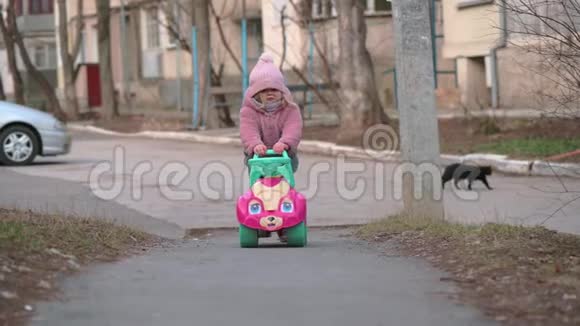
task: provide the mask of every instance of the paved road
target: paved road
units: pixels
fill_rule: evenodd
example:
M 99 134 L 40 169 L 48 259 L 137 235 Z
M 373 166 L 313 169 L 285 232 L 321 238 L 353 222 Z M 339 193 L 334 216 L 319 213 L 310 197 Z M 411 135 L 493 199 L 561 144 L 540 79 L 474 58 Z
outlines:
M 48 211 L 71 212 L 82 215 L 115 218 L 124 222 L 162 235 L 179 237 L 184 229 L 200 227 L 235 227 L 234 209 L 237 196 L 247 189 L 246 172 L 243 168 L 241 151 L 238 147 L 208 145 L 182 141 L 159 140 L 105 136 L 86 133 L 75 133 L 75 140 L 71 154 L 65 157 L 40 159 L 34 166 L 15 168 L 0 168 L 0 205 L 28 207 Z M 303 154 L 297 176 L 297 187 L 309 197 L 309 217 L 311 225 L 339 225 L 358 224 L 399 212 L 403 203 L 397 199 L 393 179 L 396 164 L 378 164 L 368 161 L 346 160 L 350 164 L 358 162 L 362 171 L 340 177 L 345 165 L 335 158 Z M 490 181 L 495 190 L 487 192 L 480 183 L 475 186 L 479 197 L 475 202 L 458 198 L 471 193 L 462 191 L 454 192 L 447 186 L 444 199 L 448 219 L 476 222 L 540 223 L 570 199 L 580 195 L 580 179 L 562 179 L 569 193 L 562 193 L 564 188 L 556 178 L 542 177 L 513 177 L 495 174 Z M 557 213 L 546 222 L 547 226 L 562 231 L 580 234 L 580 199 Z M 90 182 L 90 170 L 114 160 L 114 149 L 118 146 L 124 154 L 124 166 L 116 171 L 104 169 L 98 182 Z M 121 186 L 117 194 L 114 188 L 108 193 L 97 193 L 109 201 L 99 198 L 90 188 L 91 183 L 105 190 L 116 184 Z M 204 172 L 220 171 L 226 182 L 216 172 L 208 178 L 203 177 Z M 185 177 L 181 179 L 174 173 L 181 170 Z M 207 180 L 208 186 L 203 186 L 203 180 Z M 357 184 L 361 186 L 357 194 Z M 111 202 L 115 205 L 103 205 Z
M 392 248 L 374 248 L 349 237 L 347 230 L 312 230 L 309 248 L 278 248 L 274 245 L 265 248 L 251 249 L 238 249 L 236 233 L 232 231 L 220 232 L 206 240 L 188 242 L 176 248 L 155 251 L 147 255 L 132 258 L 116 264 L 100 266 L 66 281 L 63 288 L 67 296 L 65 301 L 40 304 L 32 325 L 45 326 L 82 326 L 215 325 L 239 325 L 243 326 L 284 325 L 350 326 L 355 325 L 427 325 L 438 326 L 495 325 L 475 309 L 455 304 L 448 297 L 457 291 L 451 284 L 438 281 L 443 275 L 421 260 L 395 256 Z
M 486 325 L 493 324 L 472 308 L 456 305 L 447 296 L 456 290 L 450 285 L 439 281 L 441 274 L 420 260 L 396 256 L 394 248 L 374 248 L 349 237 L 347 229 L 330 230 L 312 229 L 310 234 L 311 246 L 301 249 L 279 248 L 239 249 L 235 231 L 215 231 L 212 238 L 185 242 L 173 248 L 161 249 L 114 264 L 100 265 L 63 282 L 65 301 L 38 305 L 34 325 L 183 325 L 188 324 L 211 325 L 466 325 Z M 72 213 L 76 215 L 111 218 L 167 237 L 180 237 L 186 228 L 235 226 L 234 210 L 235 198 L 246 188 L 240 150 L 233 147 L 220 147 L 186 142 L 114 137 L 77 133 L 72 153 L 64 158 L 41 159 L 34 166 L 19 168 L 0 168 L 0 206 L 24 207 L 42 211 Z M 306 155 L 301 157 L 301 167 L 297 177 L 298 188 L 309 197 L 309 219 L 311 225 L 357 224 L 398 212 L 403 205 L 395 197 L 393 179 L 394 163 L 382 166 L 377 175 L 375 162 L 363 161 L 362 172 L 349 174 L 342 183 L 340 161 L 327 157 Z M 450 218 L 476 222 L 497 221 L 534 223 L 543 219 L 574 194 L 561 194 L 562 185 L 555 179 L 497 176 L 490 179 L 496 190 L 490 192 L 478 189 L 479 201 L 464 201 L 447 189 L 445 193 L 446 212 Z M 580 203 L 574 203 L 548 221 L 550 227 L 580 234 Z M 98 181 L 102 188 L 114 191 L 97 193 L 90 188 L 98 183 L 90 179 L 91 171 L 112 160 L 116 145 L 125 151 L 124 167 L 117 170 L 103 170 Z M 201 173 L 217 170 L 226 175 L 226 187 L 218 175 L 210 176 L 207 188 L 199 182 Z M 565 185 L 570 191 L 580 191 L 580 181 L 566 178 Z M 232 192 L 228 198 L 209 198 L 211 186 L 221 190 L 218 194 Z M 176 190 L 189 190 L 193 198 L 176 199 Z M 352 195 L 357 183 L 364 183 L 360 196 Z M 384 185 L 385 193 L 381 196 L 376 185 Z M 178 174 L 183 167 L 185 178 L 181 181 Z

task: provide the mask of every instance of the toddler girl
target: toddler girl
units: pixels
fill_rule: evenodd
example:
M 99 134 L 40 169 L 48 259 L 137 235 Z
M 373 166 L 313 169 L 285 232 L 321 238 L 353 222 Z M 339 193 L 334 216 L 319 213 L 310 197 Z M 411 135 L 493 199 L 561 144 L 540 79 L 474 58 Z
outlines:
M 245 93 L 242 107 L 240 113 L 240 136 L 244 147 L 245 163 L 255 154 L 264 155 L 267 149 L 272 149 L 280 155 L 286 149 L 292 161 L 292 166 L 294 173 L 298 166 L 297 150 L 302 134 L 302 118 L 299 107 L 293 102 L 291 94 L 285 84 L 283 75 L 274 62 L 272 56 L 267 53 L 263 53 L 249 76 L 249 86 Z

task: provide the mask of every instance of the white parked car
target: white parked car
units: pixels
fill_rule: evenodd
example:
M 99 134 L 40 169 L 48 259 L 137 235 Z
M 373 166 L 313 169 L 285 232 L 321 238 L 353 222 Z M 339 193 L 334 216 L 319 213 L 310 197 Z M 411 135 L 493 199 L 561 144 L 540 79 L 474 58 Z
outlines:
M 4 101 L 0 101 L 0 164 L 9 165 L 26 165 L 31 163 L 37 155 L 44 156 L 50 156 L 63 155 L 70 152 L 71 142 L 71 136 L 64 124 L 52 115 L 35 109 Z

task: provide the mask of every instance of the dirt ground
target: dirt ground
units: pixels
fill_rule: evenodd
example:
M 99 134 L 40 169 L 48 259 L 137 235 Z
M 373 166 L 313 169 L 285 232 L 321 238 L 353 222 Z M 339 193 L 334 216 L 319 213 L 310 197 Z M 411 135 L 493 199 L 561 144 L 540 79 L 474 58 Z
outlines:
M 499 118 L 495 121 L 483 118 L 474 118 L 470 119 L 460 118 L 440 119 L 439 124 L 441 152 L 448 154 L 466 154 L 474 152 L 478 145 L 491 143 L 503 140 L 534 138 L 573 139 L 580 139 L 580 119 L 573 120 L 555 119 L 546 118 L 533 120 Z M 335 142 L 339 127 L 308 127 L 304 129 L 303 139 Z M 359 135 L 345 141 L 344 145 L 361 146 L 364 131 L 362 129 Z M 563 161 L 580 162 L 580 155 Z M 398 121 L 394 121 L 394 125 L 398 125 Z
M 0 326 L 18 326 L 27 324 L 27 320 L 34 311 L 34 302 L 58 297 L 58 282 L 63 276 L 78 272 L 90 264 L 115 261 L 128 255 L 141 253 L 155 246 L 161 245 L 165 240 L 107 222 L 94 219 L 90 220 L 34 213 L 30 211 L 9 210 L 0 208 Z
M 426 259 L 435 266 L 449 273 L 450 277 L 444 277 L 440 281 L 456 283 L 462 291 L 456 300 L 478 306 L 487 314 L 503 324 L 528 326 L 541 325 L 580 325 L 580 237 L 560 233 L 540 227 L 529 228 L 514 226 L 490 224 L 481 227 L 457 225 L 438 222 L 430 225 L 398 218 L 391 221 L 383 221 L 366 226 L 358 233 L 365 239 L 376 242 L 394 241 L 404 254 Z
M 441 152 L 448 154 L 466 154 L 476 152 L 479 145 L 487 144 L 501 141 L 534 138 L 561 139 L 575 139 L 580 141 L 580 119 L 565 119 L 545 118 L 530 120 L 507 118 L 496 118 L 495 120 L 487 118 L 455 118 L 451 119 L 440 119 L 439 125 Z M 95 126 L 115 131 L 129 133 L 139 132 L 145 130 L 178 131 L 186 130 L 187 121 L 174 118 L 174 119 L 146 117 L 142 115 L 122 116 L 112 121 L 105 122 L 96 120 Z M 339 127 L 304 127 L 303 139 L 336 142 Z M 364 130 L 361 130 L 352 137 L 343 141 L 341 145 L 362 146 Z M 571 162 L 580 163 L 580 154 L 575 156 L 559 159 L 558 162 Z M 530 155 L 517 155 L 511 157 L 521 159 L 541 159 L 545 157 Z M 394 129 L 398 131 L 398 120 L 393 120 Z

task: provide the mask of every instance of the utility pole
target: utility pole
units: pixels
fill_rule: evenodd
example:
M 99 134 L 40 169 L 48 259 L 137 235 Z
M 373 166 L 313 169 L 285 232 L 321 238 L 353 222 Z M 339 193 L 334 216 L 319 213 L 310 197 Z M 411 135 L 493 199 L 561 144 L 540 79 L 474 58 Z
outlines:
M 413 216 L 437 219 L 444 219 L 444 212 L 442 198 L 436 198 L 435 193 L 441 189 L 440 174 L 430 173 L 421 174 L 427 164 L 437 165 L 440 157 L 440 151 L 436 102 L 434 88 L 434 69 L 432 40 L 431 35 L 430 2 L 422 0 L 393 1 L 393 10 L 395 33 L 396 63 L 400 120 L 401 153 L 404 161 L 412 163 L 414 172 L 403 174 L 403 198 L 405 211 Z M 414 178 L 422 178 L 420 196 L 416 196 L 416 186 Z M 430 169 L 438 173 L 440 169 Z

